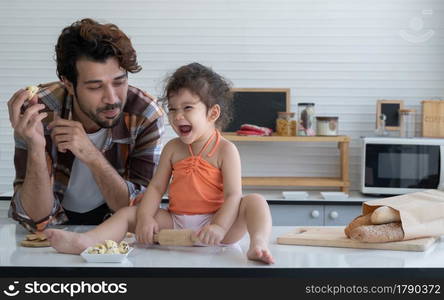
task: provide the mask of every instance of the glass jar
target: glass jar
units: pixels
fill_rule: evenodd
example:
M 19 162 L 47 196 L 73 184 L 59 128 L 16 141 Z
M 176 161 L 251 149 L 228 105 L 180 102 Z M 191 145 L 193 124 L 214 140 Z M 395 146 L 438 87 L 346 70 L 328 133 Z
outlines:
M 316 132 L 318 136 L 337 136 L 338 134 L 338 117 L 330 117 L 325 116 L 321 117 L 316 117 Z
M 313 136 L 316 134 L 315 129 L 315 116 L 314 103 L 299 103 L 298 106 L 298 130 L 297 132 L 299 136 Z
M 295 136 L 296 134 L 296 128 L 297 126 L 295 118 L 294 120 L 295 113 L 291 112 L 278 112 L 278 117 L 276 121 L 276 131 L 277 135 L 282 136 Z
M 410 138 L 415 136 L 415 116 L 416 110 L 412 109 L 400 109 L 399 112 L 401 119 L 401 125 L 400 136 Z

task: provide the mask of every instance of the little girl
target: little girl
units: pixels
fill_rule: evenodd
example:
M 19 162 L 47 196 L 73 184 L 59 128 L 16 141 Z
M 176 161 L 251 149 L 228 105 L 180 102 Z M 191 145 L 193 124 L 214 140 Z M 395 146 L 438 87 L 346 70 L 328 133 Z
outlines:
M 194 63 L 180 67 L 168 80 L 165 90 L 169 122 L 179 137 L 168 142 L 163 149 L 158 167 L 139 205 L 120 209 L 110 218 L 89 232 L 77 233 L 53 229 L 49 229 L 44 232 L 55 249 L 60 252 L 78 254 L 86 248 L 108 239 L 118 241 L 123 240 L 127 231 L 135 233 L 138 243 L 153 244 L 153 235 L 161 229 L 193 229 L 200 242 L 207 245 L 231 244 L 240 240 L 248 229 L 250 237 L 250 245 L 247 254 L 248 259 L 261 261 L 268 264 L 275 262 L 268 248 L 269 237 L 271 230 L 271 218 L 268 204 L 261 195 L 253 194 L 242 196 L 241 183 L 241 166 L 239 154 L 234 144 L 222 137 L 218 129 L 223 127 L 229 119 L 229 108 L 232 97 L 229 85 L 224 78 L 201 64 Z M 159 208 L 162 197 L 169 187 L 169 206 L 167 210 Z

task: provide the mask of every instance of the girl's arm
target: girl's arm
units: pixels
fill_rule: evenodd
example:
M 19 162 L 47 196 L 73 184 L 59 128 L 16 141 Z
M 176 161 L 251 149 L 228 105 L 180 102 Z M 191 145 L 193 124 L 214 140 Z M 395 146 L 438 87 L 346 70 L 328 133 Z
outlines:
M 137 219 L 141 218 L 154 217 L 154 216 L 159 208 L 162 197 L 166 191 L 169 183 L 172 171 L 171 160 L 172 155 L 175 147 L 173 139 L 166 144 L 161 153 L 159 164 L 149 185 L 138 207 L 137 212 Z
M 239 206 L 242 195 L 241 170 L 241 164 L 239 152 L 234 144 L 228 141 L 221 150 L 222 162 L 221 168 L 223 177 L 224 191 L 224 202 L 220 209 L 215 214 L 213 218 L 212 224 L 216 224 L 224 229 L 225 233 L 230 229 L 237 217 L 239 210 Z

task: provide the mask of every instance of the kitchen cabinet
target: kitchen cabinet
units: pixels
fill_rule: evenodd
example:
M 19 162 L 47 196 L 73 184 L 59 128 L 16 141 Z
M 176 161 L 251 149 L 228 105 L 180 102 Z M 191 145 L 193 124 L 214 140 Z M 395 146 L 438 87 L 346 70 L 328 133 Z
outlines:
M 361 214 L 361 209 L 362 205 L 361 204 L 357 205 L 324 205 L 324 225 L 329 226 L 346 225 L 350 223 L 354 218 Z
M 323 205 L 270 205 L 270 208 L 273 222 L 273 226 L 291 226 L 295 225 L 300 226 L 320 226 L 324 225 L 324 209 Z
M 319 203 L 319 201 L 314 201 L 292 202 L 286 205 L 283 201 L 277 200 L 268 200 L 268 202 L 272 216 L 273 226 L 334 226 L 347 225 L 354 218 L 361 214 L 362 202 L 351 202 L 345 203 L 337 202 Z M 164 198 L 160 206 L 165 209 L 168 207 L 168 200 Z
M 270 208 L 273 221 L 273 226 L 325 226 L 346 225 L 357 216 L 361 214 L 361 203 L 352 204 L 348 203 L 346 204 L 315 204 L 311 205 L 303 204 L 291 204 L 287 205 L 283 204 L 270 204 Z

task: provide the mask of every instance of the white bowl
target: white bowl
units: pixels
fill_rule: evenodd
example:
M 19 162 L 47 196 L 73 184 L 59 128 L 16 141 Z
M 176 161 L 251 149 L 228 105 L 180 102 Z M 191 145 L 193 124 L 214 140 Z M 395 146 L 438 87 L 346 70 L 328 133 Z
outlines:
M 343 192 L 321 192 L 321 194 L 325 200 L 334 201 L 338 201 L 345 200 L 349 197 L 348 194 L 347 194 Z
M 91 247 L 90 247 L 86 249 L 80 254 L 87 262 L 102 263 L 118 263 L 123 261 L 133 249 L 131 246 L 126 254 L 89 254 L 88 251 Z

